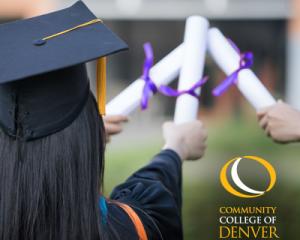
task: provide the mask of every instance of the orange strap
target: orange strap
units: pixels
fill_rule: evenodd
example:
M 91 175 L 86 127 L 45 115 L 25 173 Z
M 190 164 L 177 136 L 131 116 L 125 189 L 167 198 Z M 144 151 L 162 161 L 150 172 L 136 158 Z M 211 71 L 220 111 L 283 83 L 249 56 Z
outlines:
M 125 204 L 118 202 L 115 203 L 120 207 L 126 212 L 133 223 L 137 232 L 138 236 L 139 236 L 139 240 L 148 240 L 148 238 L 143 224 L 139 217 L 133 209 L 129 206 Z

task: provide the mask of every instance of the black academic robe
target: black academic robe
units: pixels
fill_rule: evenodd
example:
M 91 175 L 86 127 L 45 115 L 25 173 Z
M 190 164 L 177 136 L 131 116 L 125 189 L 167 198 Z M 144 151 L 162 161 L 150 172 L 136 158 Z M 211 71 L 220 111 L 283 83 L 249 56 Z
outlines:
M 181 160 L 177 154 L 171 150 L 164 150 L 155 156 L 149 164 L 136 172 L 124 183 L 115 188 L 111 195 L 111 199 L 127 204 L 133 208 L 143 222 L 149 240 L 158 240 L 162 239 L 169 240 L 179 240 L 183 239 L 183 233 L 181 216 L 182 200 L 182 165 Z M 125 212 L 119 207 L 112 203 L 107 203 L 108 211 L 108 220 L 110 229 L 108 229 L 111 239 L 117 239 L 132 240 L 138 239 L 134 226 Z

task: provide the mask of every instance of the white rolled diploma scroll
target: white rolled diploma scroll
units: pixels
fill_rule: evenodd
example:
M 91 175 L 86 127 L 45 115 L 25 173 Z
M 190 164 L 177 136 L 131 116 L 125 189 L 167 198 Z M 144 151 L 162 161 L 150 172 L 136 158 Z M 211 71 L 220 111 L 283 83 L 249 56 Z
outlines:
M 187 19 L 184 40 L 185 49 L 184 50 L 183 60 L 178 86 L 178 90 L 188 90 L 197 82 L 203 77 L 203 73 L 205 62 L 205 55 L 207 47 L 207 38 L 209 23 L 205 18 L 198 16 L 192 16 Z M 197 98 L 187 94 L 178 97 L 176 103 L 174 121 L 178 124 L 182 123 L 189 122 L 197 118 L 199 103 Z M 200 94 L 200 89 L 198 89 L 196 93 Z
M 124 115 L 128 115 L 140 106 L 145 81 L 139 78 L 131 84 L 124 90 L 106 105 L 106 115 L 117 115 L 119 114 Z M 183 44 L 179 46 L 165 57 L 159 62 L 151 68 L 150 72 L 150 76 L 153 81 L 156 85 L 158 87 L 163 84 L 166 85 L 173 81 L 174 79 L 178 77 L 179 73 L 181 67 L 184 48 Z
M 229 42 L 221 32 L 218 28 L 213 28 L 209 30 L 208 37 L 208 49 L 210 54 L 217 64 L 225 73 L 228 76 L 239 68 L 240 56 L 235 49 Z M 238 75 L 237 87 L 244 96 L 256 110 L 273 105 L 277 102 L 254 73 L 249 69 L 245 69 L 240 71 Z

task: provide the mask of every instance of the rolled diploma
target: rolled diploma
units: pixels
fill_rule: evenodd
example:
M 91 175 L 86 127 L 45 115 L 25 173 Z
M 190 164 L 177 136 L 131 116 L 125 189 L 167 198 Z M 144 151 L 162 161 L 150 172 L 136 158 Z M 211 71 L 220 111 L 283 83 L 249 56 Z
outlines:
M 208 37 L 208 49 L 210 54 L 217 64 L 225 73 L 228 76 L 238 69 L 239 67 L 240 56 L 229 42 L 221 32 L 218 28 L 213 28 L 209 30 Z M 238 88 L 244 96 L 256 110 L 272 105 L 277 102 L 257 77 L 250 69 L 245 69 L 239 72 L 237 84 Z
M 203 77 L 203 73 L 205 61 L 205 55 L 207 47 L 207 36 L 209 24 L 205 18 L 198 16 L 192 16 L 187 19 L 184 40 L 185 50 L 184 48 L 183 63 L 181 70 L 178 87 L 178 90 L 186 90 L 190 88 L 198 81 Z M 199 104 L 198 99 L 189 95 L 185 94 L 178 97 L 176 103 L 174 121 L 178 124 L 188 122 L 196 119 L 198 111 Z M 198 94 L 200 94 L 200 90 L 199 88 Z
M 107 115 L 117 115 L 119 114 L 124 115 L 128 115 L 132 112 L 139 107 L 145 82 L 139 78 L 131 84 L 124 90 L 107 104 L 106 111 Z M 184 50 L 183 44 L 180 45 L 154 66 L 150 69 L 150 76 L 158 88 L 162 84 L 166 85 L 173 81 L 174 79 L 178 77 L 182 62 L 182 58 Z

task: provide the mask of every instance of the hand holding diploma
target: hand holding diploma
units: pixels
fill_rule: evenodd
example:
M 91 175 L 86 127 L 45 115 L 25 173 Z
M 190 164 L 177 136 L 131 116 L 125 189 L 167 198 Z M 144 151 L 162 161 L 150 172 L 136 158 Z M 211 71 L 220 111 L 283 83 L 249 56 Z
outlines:
M 107 111 L 108 115 L 127 115 L 140 106 L 144 109 L 148 107 L 148 102 L 154 93 L 158 92 L 167 96 L 177 97 L 174 118 L 174 122 L 178 124 L 185 123 L 197 119 L 198 108 L 199 104 L 198 98 L 200 94 L 201 86 L 208 80 L 202 76 L 205 63 L 205 55 L 207 48 L 219 67 L 225 72 L 228 77 L 213 91 L 214 96 L 219 96 L 228 89 L 231 85 L 235 84 L 252 106 L 257 110 L 269 107 L 275 105 L 276 101 L 254 73 L 250 69 L 253 63 L 253 55 L 251 52 L 241 53 L 237 47 L 225 37 L 218 29 L 214 28 L 208 30 L 209 24 L 205 18 L 198 16 L 192 16 L 187 19 L 184 39 L 184 43 L 174 50 L 153 67 L 153 52 L 150 44 L 145 44 L 144 46 L 146 57 L 143 75 L 135 81 L 122 92 L 107 105 Z M 177 91 L 167 86 L 173 80 L 180 74 Z
M 286 143 L 300 141 L 300 112 L 287 104 L 279 100 L 275 105 L 261 109 L 257 113 L 259 124 L 265 131 L 267 135 L 275 141 L 281 143 Z
M 128 122 L 128 118 L 127 116 L 119 115 L 107 115 L 103 117 L 104 126 L 105 130 L 106 143 L 110 142 L 111 138 L 111 136 L 121 133 L 123 129 L 122 125 L 127 122 Z
M 163 126 L 163 134 L 165 141 L 165 145 L 163 149 L 170 149 L 176 152 L 180 157 L 182 161 L 187 160 L 196 160 L 203 157 L 206 148 L 207 132 L 202 122 L 197 120 L 195 120 L 188 123 L 180 124 L 176 124 L 173 122 L 166 122 Z

